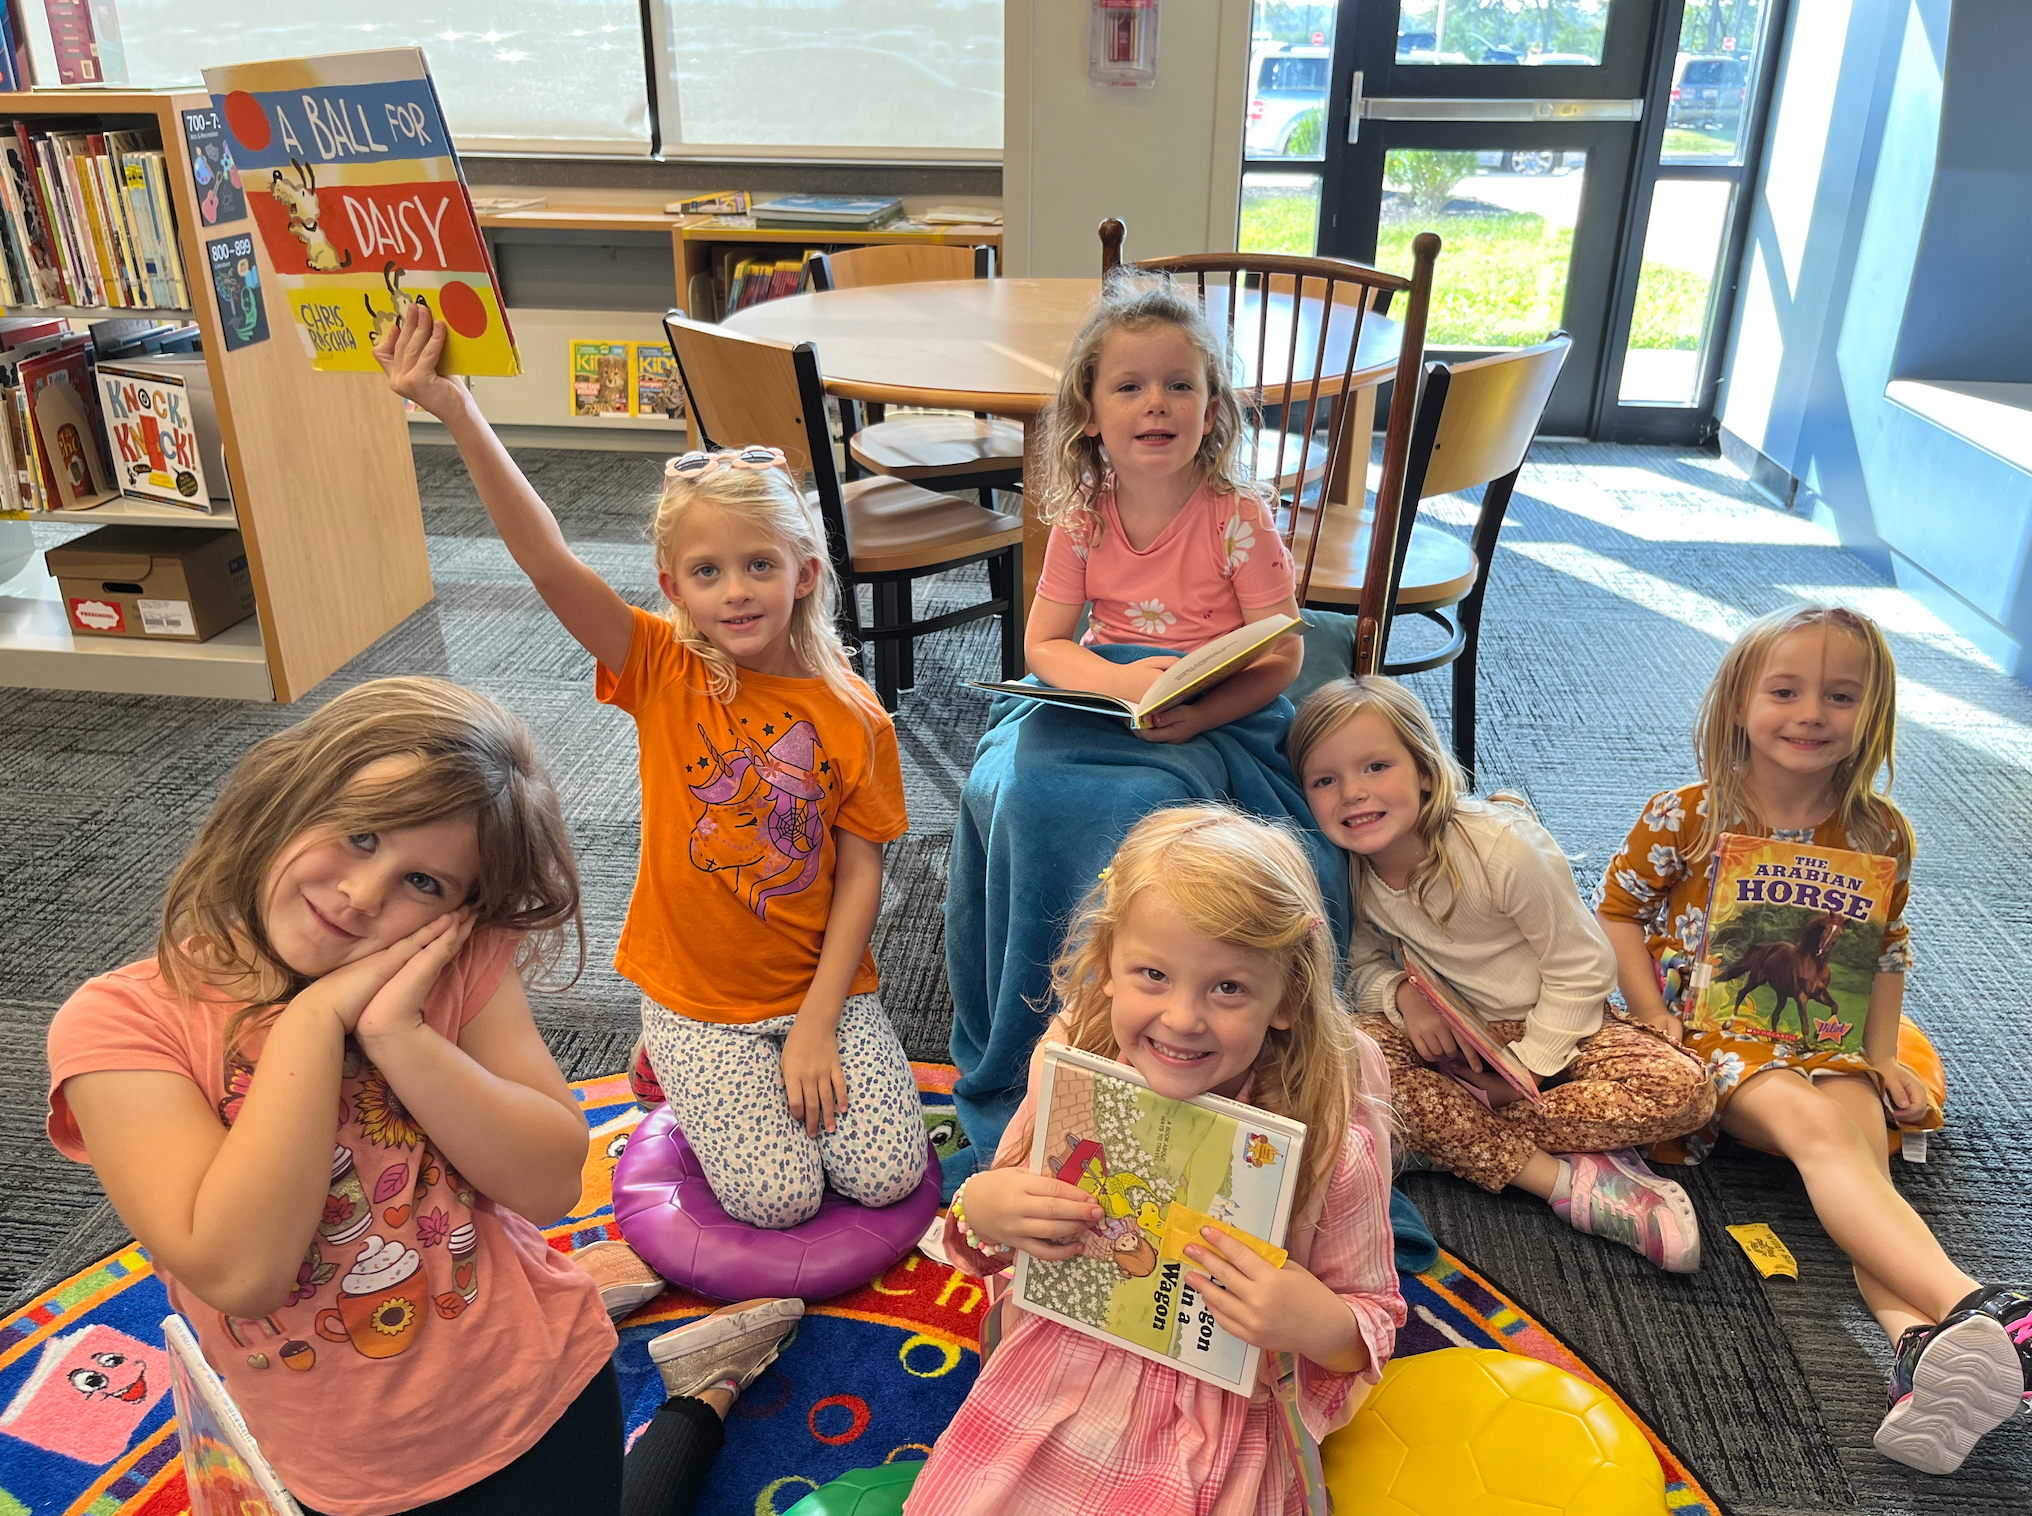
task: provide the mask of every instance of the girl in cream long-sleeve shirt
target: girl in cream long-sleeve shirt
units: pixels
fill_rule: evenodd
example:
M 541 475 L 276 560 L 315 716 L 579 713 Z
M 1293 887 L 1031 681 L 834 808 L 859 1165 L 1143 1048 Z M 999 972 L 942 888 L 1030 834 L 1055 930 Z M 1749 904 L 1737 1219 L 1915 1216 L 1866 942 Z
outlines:
M 1715 1095 L 1704 1068 L 1670 1041 L 1612 1011 L 1605 999 L 1616 983 L 1615 957 L 1604 932 L 1581 901 L 1565 855 L 1525 806 L 1464 797 L 1465 781 L 1416 696 L 1386 678 L 1356 678 L 1325 685 L 1300 710 L 1287 741 L 1291 762 L 1323 831 L 1349 854 L 1357 923 L 1349 949 L 1349 984 L 1361 1028 L 1378 1041 L 1390 1065 L 1394 1100 L 1408 1146 L 1427 1160 L 1493 1192 L 1514 1184 L 1545 1199 L 1575 1229 L 1621 1242 L 1667 1270 L 1691 1273 L 1699 1263 L 1698 1221 L 1681 1187 L 1651 1172 L 1634 1149 L 1700 1127 L 1712 1112 Z M 1474 1059 L 1402 972 L 1406 946 L 1505 1042 L 1539 1097 L 1534 1104 Z

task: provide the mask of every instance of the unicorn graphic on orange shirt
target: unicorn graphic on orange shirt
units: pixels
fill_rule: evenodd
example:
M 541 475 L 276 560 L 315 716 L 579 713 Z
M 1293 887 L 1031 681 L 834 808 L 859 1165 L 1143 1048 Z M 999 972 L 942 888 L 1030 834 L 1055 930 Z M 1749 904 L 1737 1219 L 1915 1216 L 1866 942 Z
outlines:
M 731 754 L 720 751 L 702 725 L 697 728 L 709 754 L 710 781 L 688 788 L 706 808 L 693 827 L 689 852 L 694 866 L 707 873 L 733 872 L 730 886 L 757 915 L 765 919 L 770 900 L 804 891 L 818 875 L 825 825 L 822 809 L 828 766 L 814 725 L 800 719 L 765 749 L 743 736 Z

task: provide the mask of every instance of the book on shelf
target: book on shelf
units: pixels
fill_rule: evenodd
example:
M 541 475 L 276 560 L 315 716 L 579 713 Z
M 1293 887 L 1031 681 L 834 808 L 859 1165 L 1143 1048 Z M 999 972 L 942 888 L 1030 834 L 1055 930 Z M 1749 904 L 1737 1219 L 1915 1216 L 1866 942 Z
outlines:
M 1245 1397 L 1255 1389 L 1261 1351 L 1224 1331 L 1187 1281 L 1185 1245 L 1211 1250 L 1200 1232 L 1208 1224 L 1239 1241 L 1277 1268 L 1285 1262 L 1284 1241 L 1302 1168 L 1306 1130 L 1297 1122 L 1211 1094 L 1179 1101 L 1160 1096 L 1127 1064 L 1051 1044 L 1045 1048 L 1029 1169 L 1085 1190 L 1104 1211 L 1102 1223 L 1082 1235 L 1080 1255 L 1060 1262 L 1018 1253 L 1011 1296 L 1023 1309 Z
M 1693 1029 L 1771 1043 L 1781 1051 L 1860 1053 L 1897 874 L 1892 858 L 1848 850 L 1723 833 L 1719 839 L 1702 940 L 1689 989 L 1687 1017 Z
M 82 510 L 105 502 L 119 493 L 110 484 L 111 473 L 105 448 L 103 416 L 91 371 L 89 336 L 74 334 L 39 352 L 40 343 L 27 344 L 17 369 L 27 414 L 29 444 L 37 455 L 47 510 Z
M 1534 1078 L 1510 1049 L 1499 1041 L 1479 1013 L 1459 996 L 1456 990 L 1424 963 L 1408 943 L 1398 942 L 1398 952 L 1407 978 L 1416 992 L 1437 1012 L 1462 1050 L 1471 1053 L 1515 1095 L 1539 1109 L 1544 1105 Z M 1460 1067 L 1443 1067 L 1439 1069 L 1486 1106 L 1493 1106 L 1490 1090 L 1475 1080 L 1476 1069 L 1464 1061 Z
M 1065 689 L 1019 681 L 968 681 L 975 688 L 1125 719 L 1132 729 L 1148 729 L 1152 716 L 1199 695 L 1249 664 L 1260 652 L 1291 631 L 1307 624 L 1300 618 L 1279 613 L 1258 620 L 1201 646 L 1161 672 L 1140 700 L 1130 700 L 1100 692 Z
M 630 416 L 631 345 L 625 341 L 574 339 L 569 341 L 570 404 L 569 415 L 575 419 L 624 418 Z
M 747 191 L 723 190 L 674 200 L 666 204 L 664 213 L 672 215 L 744 216 L 750 212 L 753 204 L 751 196 Z
M 34 87 L 34 74 L 26 43 L 26 29 L 16 0 L 0 0 L 0 88 L 10 93 L 26 91 Z
M 125 497 L 209 513 L 214 492 L 223 496 L 226 478 L 219 426 L 208 366 L 201 354 L 98 364 L 96 374 L 111 454 L 114 487 Z
M 175 217 L 159 138 L 153 131 L 32 130 L 28 120 L 14 121 L 12 141 L 0 141 L 0 243 L 4 243 L 6 303 L 14 306 L 189 307 L 175 230 Z
M 984 208 L 953 205 L 940 205 L 926 210 L 917 216 L 916 220 L 930 226 L 953 225 L 971 225 L 1000 226 L 1004 220 L 1001 211 Z
M 633 399 L 633 414 L 643 417 L 659 417 L 672 420 L 682 418 L 686 413 L 684 397 L 671 350 L 666 342 L 636 342 L 631 344 Z
M 902 202 L 896 197 L 876 197 L 788 195 L 757 203 L 752 208 L 756 226 L 774 228 L 812 228 L 873 229 L 902 215 Z
M 245 63 L 203 70 L 213 99 L 224 99 L 227 136 L 278 285 L 321 371 L 378 373 L 372 344 L 417 301 L 446 322 L 447 338 L 439 366 L 441 373 L 513 377 L 522 369 L 499 283 L 423 53 L 414 47 Z
M 804 287 L 806 261 L 815 254 L 808 251 L 799 257 L 741 257 L 730 255 L 728 262 L 727 291 L 723 309 L 729 313 L 798 292 Z

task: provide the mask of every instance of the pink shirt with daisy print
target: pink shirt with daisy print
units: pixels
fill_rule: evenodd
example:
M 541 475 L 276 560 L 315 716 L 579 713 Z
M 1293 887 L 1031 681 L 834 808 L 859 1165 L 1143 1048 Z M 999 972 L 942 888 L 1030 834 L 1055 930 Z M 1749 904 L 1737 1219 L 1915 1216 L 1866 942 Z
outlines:
M 1294 567 L 1265 504 L 1250 494 L 1219 494 L 1203 483 L 1157 539 L 1140 551 L 1129 544 L 1118 515 L 1112 488 L 1102 487 L 1092 503 L 1102 525 L 1096 537 L 1084 511 L 1063 516 L 1051 530 L 1037 593 L 1048 601 L 1092 607 L 1083 644 L 1135 644 L 1188 652 L 1273 610 L 1295 595 Z

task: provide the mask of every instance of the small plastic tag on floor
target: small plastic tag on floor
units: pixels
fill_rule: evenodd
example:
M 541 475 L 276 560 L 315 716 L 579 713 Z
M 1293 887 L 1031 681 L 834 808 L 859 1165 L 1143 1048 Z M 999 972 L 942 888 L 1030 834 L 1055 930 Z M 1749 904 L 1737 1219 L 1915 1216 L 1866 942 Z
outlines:
M 1780 1275 L 1798 1280 L 1798 1269 L 1795 1257 L 1767 1224 L 1758 1223 L 1745 1225 L 1730 1225 L 1726 1229 L 1764 1278 Z
M 1900 1154 L 1907 1162 L 1921 1164 L 1927 1162 L 1928 1132 L 1907 1130 L 1900 1133 Z

